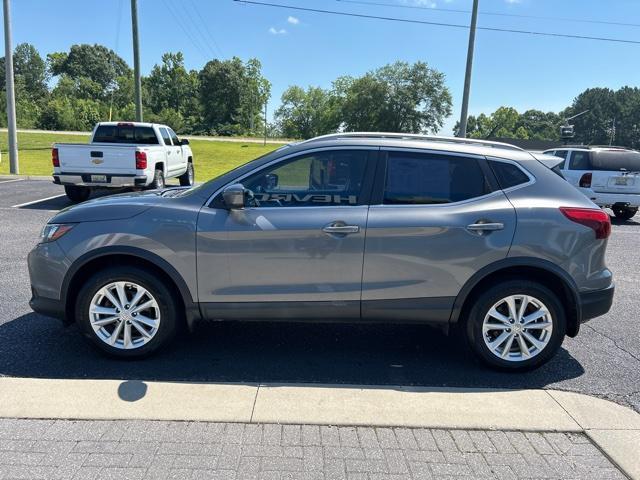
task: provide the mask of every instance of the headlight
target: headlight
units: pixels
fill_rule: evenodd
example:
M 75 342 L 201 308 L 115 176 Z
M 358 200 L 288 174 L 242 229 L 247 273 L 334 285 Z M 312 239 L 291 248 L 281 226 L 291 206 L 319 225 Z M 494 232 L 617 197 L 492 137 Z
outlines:
M 43 228 L 40 235 L 40 242 L 48 242 L 57 240 L 70 230 L 76 225 L 74 224 L 46 224 Z

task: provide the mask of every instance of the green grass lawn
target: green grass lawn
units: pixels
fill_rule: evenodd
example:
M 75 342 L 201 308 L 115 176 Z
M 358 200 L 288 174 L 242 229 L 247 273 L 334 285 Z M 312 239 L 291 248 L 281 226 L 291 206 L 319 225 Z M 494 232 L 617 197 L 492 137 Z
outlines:
M 194 155 L 194 164 L 197 181 L 205 181 L 277 148 L 281 145 L 274 144 L 246 143 L 217 141 L 191 140 L 190 145 Z M 89 135 L 63 135 L 43 132 L 44 133 L 18 133 L 18 140 L 20 173 L 28 175 L 48 175 L 52 174 L 51 157 L 51 147 L 53 143 L 88 143 Z M 2 153 L 2 161 L 0 165 L 0 174 L 9 174 L 8 140 L 6 132 L 0 132 L 0 149 Z

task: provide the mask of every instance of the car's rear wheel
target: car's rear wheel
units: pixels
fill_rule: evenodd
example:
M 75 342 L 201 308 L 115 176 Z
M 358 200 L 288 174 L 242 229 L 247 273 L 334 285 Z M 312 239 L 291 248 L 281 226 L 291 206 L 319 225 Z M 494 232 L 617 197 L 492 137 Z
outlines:
M 66 196 L 72 201 L 77 203 L 85 201 L 88 199 L 91 193 L 91 187 L 83 187 L 72 185 L 66 185 L 64 186 Z
M 194 183 L 194 168 L 192 162 L 188 162 L 187 169 L 184 174 L 179 177 L 179 181 L 181 186 L 192 186 Z
M 113 267 L 100 272 L 91 277 L 80 290 L 76 304 L 76 319 L 84 334 L 93 344 L 109 355 L 126 358 L 142 357 L 150 354 L 168 342 L 175 334 L 177 322 L 177 311 L 176 302 L 172 294 L 157 276 L 137 267 Z
M 154 172 L 154 178 L 152 182 L 148 187 L 150 189 L 163 189 L 165 186 L 165 180 L 163 171 L 157 168 Z
M 638 207 L 628 207 L 612 206 L 612 210 L 616 218 L 623 220 L 629 220 L 635 216 L 638 211 Z
M 496 368 L 507 370 L 526 370 L 538 367 L 554 356 L 562 344 L 566 331 L 566 320 L 563 307 L 558 298 L 552 291 L 539 283 L 527 281 L 509 280 L 495 285 L 477 296 L 467 318 L 466 333 L 471 346 L 476 354 L 484 363 Z

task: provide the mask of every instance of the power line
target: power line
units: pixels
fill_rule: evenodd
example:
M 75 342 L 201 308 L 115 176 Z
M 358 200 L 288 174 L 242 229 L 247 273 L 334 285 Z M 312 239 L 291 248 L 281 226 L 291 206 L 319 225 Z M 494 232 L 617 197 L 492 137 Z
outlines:
M 223 51 L 211 33 L 210 29 L 207 26 L 204 20 L 204 16 L 201 13 L 195 2 L 192 1 L 191 3 L 195 11 L 203 26 L 208 38 L 209 38 L 216 49 L 223 58 L 225 56 Z
M 249 0 L 233 0 L 240 3 L 287 9 L 317 13 L 388 21 L 456 28 L 469 29 L 469 25 L 427 21 L 384 16 L 361 14 L 350 12 L 344 12 L 295 6 L 289 5 Z M 492 27 L 477 27 L 478 30 L 531 35 L 589 40 L 631 44 L 640 44 L 640 41 L 605 37 L 599 37 L 583 35 L 577 35 L 523 30 Z
M 180 28 L 190 41 L 192 45 L 196 48 L 205 60 L 207 60 L 208 56 L 202 47 L 200 43 L 196 41 L 189 31 L 187 27 L 183 23 L 179 11 L 176 13 L 171 5 L 171 1 L 162 0 L 164 5 L 170 12 L 172 18 L 176 20 L 176 22 Z
M 479 14 L 486 16 L 496 16 L 520 18 L 528 18 L 541 20 L 564 21 L 582 23 L 599 24 L 621 26 L 640 27 L 640 24 L 605 20 L 586 19 L 563 17 L 537 16 L 533 15 L 486 11 L 480 11 Z M 435 8 L 422 5 L 414 5 L 396 4 L 376 1 L 358 0 L 336 0 L 337 2 L 364 5 L 368 5 L 397 8 L 420 10 L 427 10 L 435 12 L 443 12 L 471 14 L 470 10 L 446 8 L 439 7 Z
M 212 57 L 216 57 L 217 53 L 214 49 L 204 33 L 202 31 L 199 23 L 194 18 L 188 7 L 188 3 L 184 1 L 184 7 L 182 11 L 186 16 L 187 23 L 195 29 L 191 31 L 197 39 L 207 48 Z M 196 17 L 198 16 L 196 13 Z

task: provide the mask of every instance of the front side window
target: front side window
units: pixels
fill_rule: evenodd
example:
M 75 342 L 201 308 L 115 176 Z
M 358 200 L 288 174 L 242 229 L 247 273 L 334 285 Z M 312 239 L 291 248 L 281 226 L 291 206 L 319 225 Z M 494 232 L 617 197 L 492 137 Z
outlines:
M 342 150 L 340 151 L 326 151 L 303 155 L 267 168 L 243 180 L 242 184 L 253 193 L 255 206 L 283 207 L 300 206 L 358 205 L 362 191 L 369 152 L 358 150 Z
M 586 151 L 573 151 L 570 158 L 569 167 L 572 170 L 591 170 L 590 152 Z
M 425 154 L 402 152 L 389 152 L 387 166 L 385 189 L 383 204 L 442 204 L 456 202 L 482 196 L 490 193 L 491 189 L 481 167 L 475 158 L 434 154 Z

